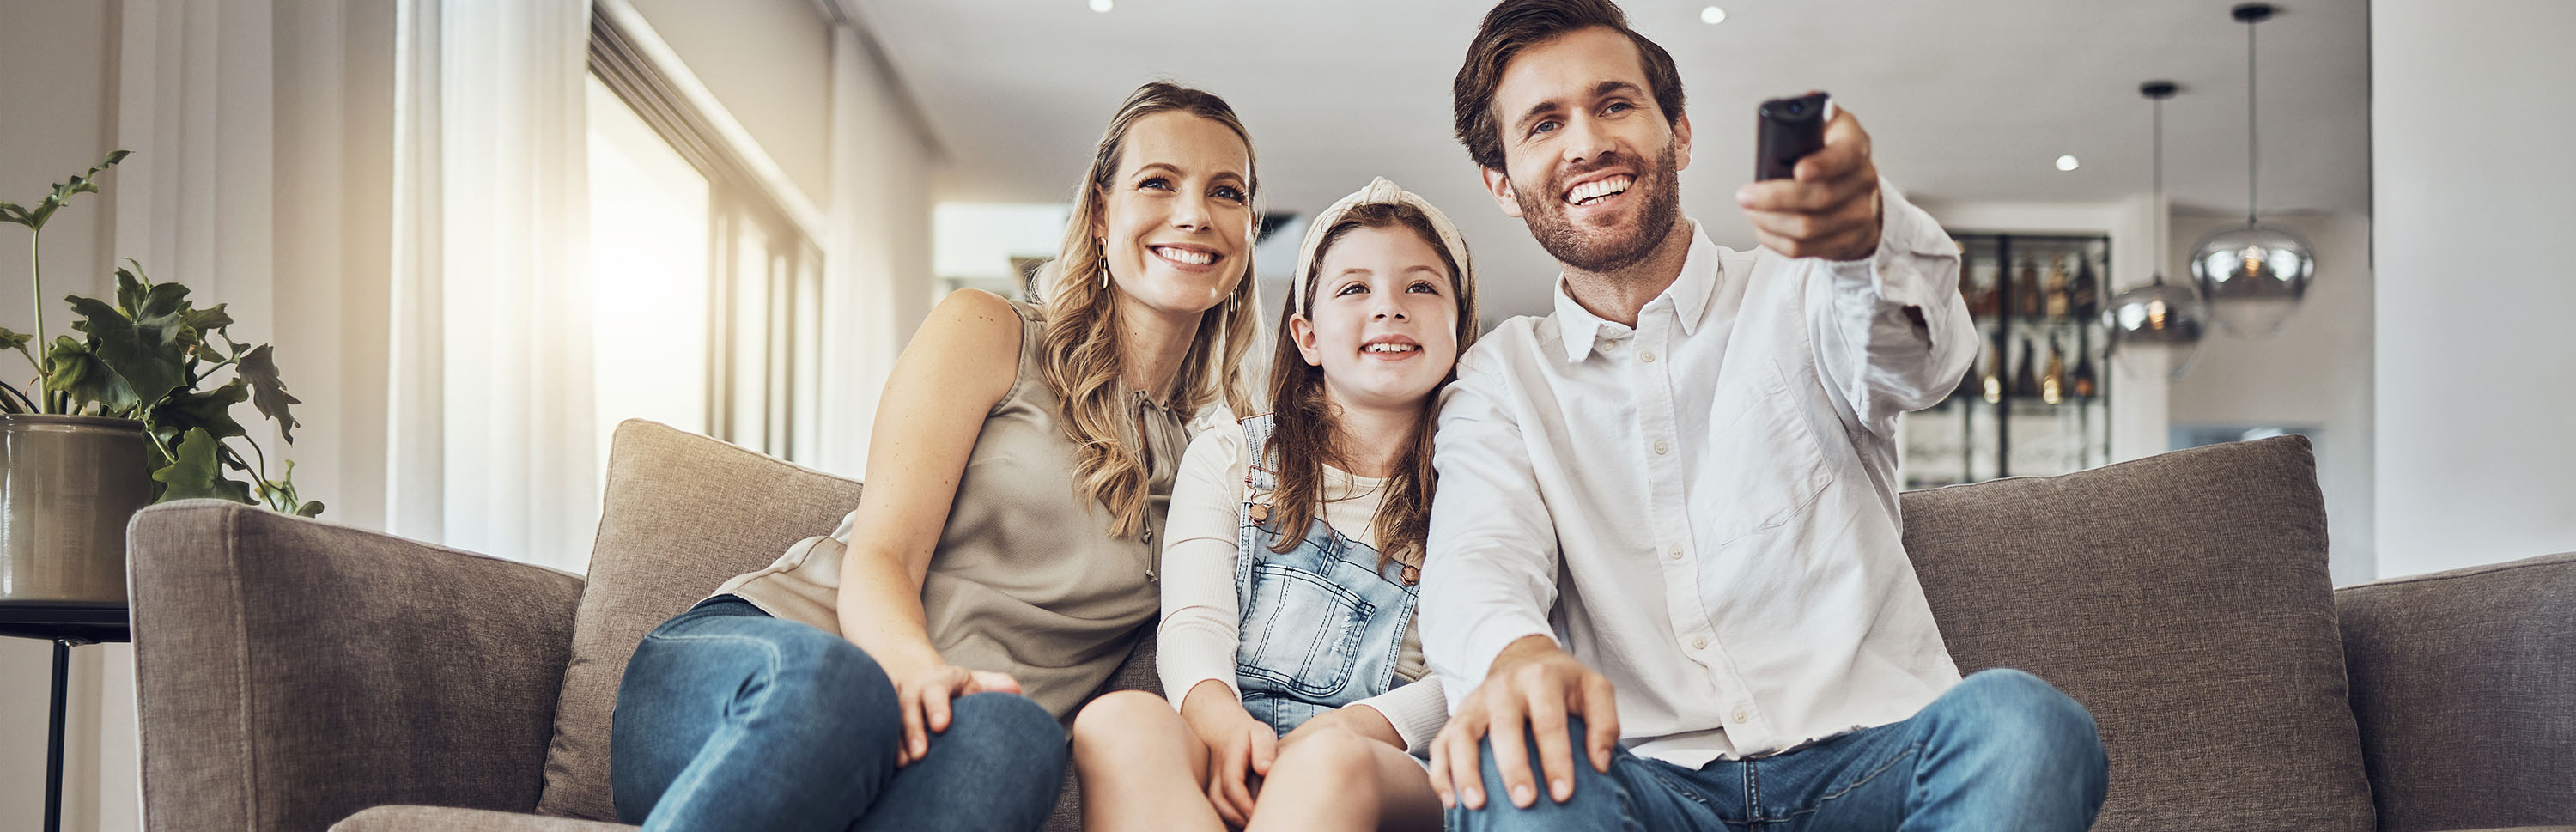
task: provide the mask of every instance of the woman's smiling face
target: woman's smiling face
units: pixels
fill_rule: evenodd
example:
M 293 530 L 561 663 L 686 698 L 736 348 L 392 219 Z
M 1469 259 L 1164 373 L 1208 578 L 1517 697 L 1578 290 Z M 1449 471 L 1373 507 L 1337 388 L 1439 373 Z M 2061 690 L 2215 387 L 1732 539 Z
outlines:
M 1417 407 L 1450 372 L 1457 356 L 1459 310 L 1455 284 L 1438 251 L 1416 231 L 1401 224 L 1355 227 L 1333 241 L 1320 260 L 1312 290 L 1311 315 L 1292 316 L 1289 326 L 1305 362 L 1323 369 L 1326 394 L 1342 406 Z
M 1176 317 L 1200 314 L 1222 302 L 1248 273 L 1252 222 L 1249 149 L 1243 139 L 1224 124 L 1184 112 L 1168 111 L 1138 118 L 1127 130 L 1117 168 L 1101 193 L 1101 209 L 1092 232 L 1103 241 L 1105 257 L 1119 293 L 1153 311 Z

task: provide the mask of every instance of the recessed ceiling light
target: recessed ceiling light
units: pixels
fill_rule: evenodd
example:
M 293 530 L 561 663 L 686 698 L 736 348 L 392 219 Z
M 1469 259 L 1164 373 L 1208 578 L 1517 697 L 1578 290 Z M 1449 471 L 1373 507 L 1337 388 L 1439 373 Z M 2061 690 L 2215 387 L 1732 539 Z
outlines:
M 1726 18 L 1726 14 L 1721 8 L 1712 5 L 1704 8 L 1700 13 L 1700 18 L 1703 23 L 1713 25 L 1723 22 Z
M 2077 169 L 2080 165 L 2079 161 L 2074 155 L 2062 155 L 2055 160 L 2055 167 L 2061 171 L 2072 171 Z M 1100 0 L 1100 2 L 1107 2 L 1107 0 Z
M 1095 12 L 1104 13 L 1110 12 L 1114 7 L 1114 0 L 1089 0 L 1089 8 Z

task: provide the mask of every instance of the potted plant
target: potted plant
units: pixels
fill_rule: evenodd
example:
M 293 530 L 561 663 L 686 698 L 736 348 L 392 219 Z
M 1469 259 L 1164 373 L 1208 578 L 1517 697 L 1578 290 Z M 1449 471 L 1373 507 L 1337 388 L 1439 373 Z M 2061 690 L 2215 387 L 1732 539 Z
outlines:
M 124 526 L 133 511 L 151 502 L 216 497 L 314 517 L 323 504 L 301 500 L 291 482 L 292 461 L 284 460 L 278 478 L 269 480 L 265 452 L 231 414 L 232 405 L 248 401 L 292 443 L 294 398 L 280 381 L 270 345 L 247 346 L 229 338 L 226 307 L 196 308 L 182 284 L 152 282 L 134 260 L 118 270 L 114 302 L 68 295 L 73 334 L 46 339 L 45 295 L 41 275 L 41 231 L 53 215 L 76 195 L 98 192 L 97 177 L 129 155 L 121 149 L 26 207 L 0 202 L 0 222 L 29 228 L 36 330 L 26 334 L 0 327 L 0 348 L 18 351 L 37 372 L 25 386 L 0 382 L 0 515 L 8 523 L 0 541 L 0 600 L 15 602 L 103 603 L 124 601 Z

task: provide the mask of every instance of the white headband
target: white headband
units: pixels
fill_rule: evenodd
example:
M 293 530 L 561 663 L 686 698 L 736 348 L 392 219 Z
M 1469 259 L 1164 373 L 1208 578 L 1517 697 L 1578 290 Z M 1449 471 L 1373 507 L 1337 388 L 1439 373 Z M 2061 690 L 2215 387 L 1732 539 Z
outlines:
M 1366 205 L 1409 205 L 1422 212 L 1438 235 L 1440 243 L 1458 267 L 1459 292 L 1469 291 L 1464 284 L 1473 279 L 1468 250 L 1453 223 L 1439 210 L 1415 194 L 1403 190 L 1385 177 L 1377 177 L 1367 186 L 1346 196 L 1315 216 L 1303 240 L 1296 270 L 1291 277 L 1292 308 L 1300 312 L 1306 309 L 1308 286 L 1319 250 L 1332 228 L 1350 211 Z

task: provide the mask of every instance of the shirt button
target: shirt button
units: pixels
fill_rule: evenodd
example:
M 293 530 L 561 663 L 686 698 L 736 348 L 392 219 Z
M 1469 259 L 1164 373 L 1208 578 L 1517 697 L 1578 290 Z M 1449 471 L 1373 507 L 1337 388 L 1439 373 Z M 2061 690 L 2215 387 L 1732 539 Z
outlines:
M 1749 712 L 1745 709 L 1739 708 L 1732 713 L 1733 721 L 1740 724 L 1749 721 Z
M 1659 455 L 1665 455 L 1668 451 L 1668 446 L 1666 442 L 1662 440 L 1657 440 L 1653 446 L 1654 452 Z
M 1646 363 L 1651 363 L 1655 361 L 1655 354 L 1650 350 L 1641 353 L 1641 360 Z
M 1704 650 L 1707 646 L 1707 639 L 1704 635 L 1698 637 L 1694 637 L 1691 643 L 1694 650 Z
M 1669 549 L 1669 558 L 1676 560 L 1680 560 L 1685 556 L 1682 548 L 1678 546 L 1674 546 Z

